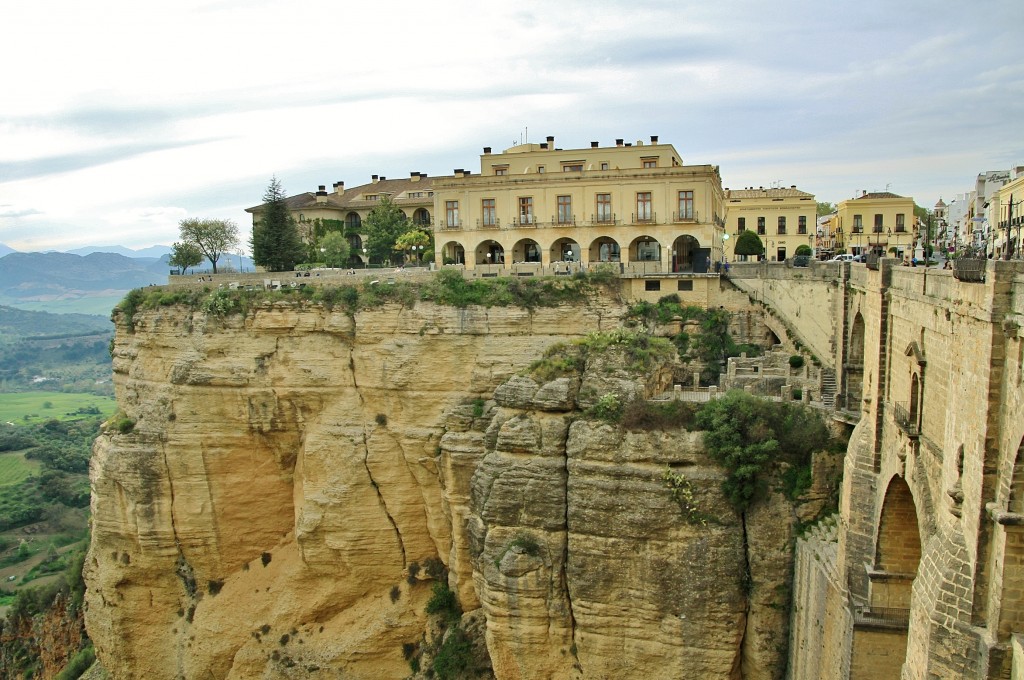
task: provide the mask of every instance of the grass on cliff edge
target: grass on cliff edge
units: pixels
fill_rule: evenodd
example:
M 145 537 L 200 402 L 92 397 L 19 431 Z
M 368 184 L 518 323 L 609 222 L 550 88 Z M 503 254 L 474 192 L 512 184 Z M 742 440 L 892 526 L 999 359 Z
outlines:
M 427 282 L 390 281 L 384 282 L 363 281 L 358 283 L 272 290 L 213 290 L 209 287 L 175 291 L 158 288 L 134 289 L 114 308 L 123 315 L 129 327 L 133 326 L 135 314 L 142 310 L 166 306 L 183 305 L 215 315 L 247 314 L 250 309 L 265 302 L 291 300 L 320 304 L 329 309 L 339 307 L 349 313 L 378 307 L 391 301 L 410 307 L 420 300 L 455 307 L 481 306 L 488 307 L 516 306 L 531 309 L 587 300 L 597 285 L 611 285 L 617 278 L 609 271 L 597 267 L 593 272 L 581 272 L 571 277 L 546 277 L 526 278 L 504 277 L 467 280 L 458 270 L 443 269 Z

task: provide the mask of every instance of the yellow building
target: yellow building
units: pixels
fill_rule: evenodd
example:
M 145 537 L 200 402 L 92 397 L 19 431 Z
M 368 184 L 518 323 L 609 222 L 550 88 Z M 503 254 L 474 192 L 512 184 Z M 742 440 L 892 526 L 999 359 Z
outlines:
M 991 219 L 996 225 L 993 235 L 994 244 L 994 251 L 998 257 L 1005 257 L 1007 240 L 1009 241 L 1010 257 L 1018 259 L 1022 258 L 1022 246 L 1021 231 L 1024 226 L 1024 174 L 1018 168 L 1018 176 L 998 189 L 993 196 L 990 205 Z
M 428 231 L 432 228 L 432 212 L 434 208 L 433 179 L 420 172 L 411 172 L 409 178 L 389 179 L 383 176 L 373 175 L 370 183 L 347 189 L 344 182 L 336 182 L 329 193 L 322 184 L 316 192 L 307 192 L 288 197 L 285 202 L 298 226 L 301 238 L 307 243 L 313 243 L 322 236 L 328 225 L 341 223 L 351 245 L 351 260 L 353 264 L 367 263 L 363 248 L 362 222 L 382 197 L 390 197 L 412 223 Z M 252 215 L 255 225 L 263 205 L 245 209 Z
M 613 147 L 592 142 L 589 148 L 559 149 L 550 136 L 545 143 L 518 145 L 496 154 L 487 146 L 480 157 L 480 175 L 458 168 L 453 176 L 434 180 L 436 264 L 462 264 L 468 269 L 495 270 L 512 266 L 587 265 L 604 262 L 618 263 L 624 272 L 704 272 L 722 259 L 725 205 L 718 166 L 685 164 L 673 145 L 658 143 L 657 137 L 627 145 L 620 138 Z
M 851 253 L 856 254 L 875 252 L 880 255 L 900 257 L 910 257 L 913 250 L 915 239 L 914 199 L 887 192 L 863 193 L 859 196 L 839 203 L 835 220 L 837 240 L 845 242 Z
M 771 261 L 782 261 L 794 256 L 798 246 L 805 245 L 814 250 L 816 245 L 816 203 L 814 195 L 797 189 L 794 184 L 788 188 L 749 188 L 737 190 L 726 189 L 725 194 L 728 209 L 727 228 L 730 237 L 727 255 L 731 260 L 742 259 L 733 254 L 737 236 L 745 230 L 756 230 L 765 248 L 765 258 Z

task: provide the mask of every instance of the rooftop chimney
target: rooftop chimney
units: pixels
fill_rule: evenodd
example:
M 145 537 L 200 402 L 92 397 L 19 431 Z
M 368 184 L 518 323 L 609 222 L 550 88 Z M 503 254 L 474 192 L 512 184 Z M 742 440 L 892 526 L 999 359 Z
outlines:
M 380 181 L 385 181 L 386 179 L 386 177 L 384 176 L 380 176 Z
M 324 185 L 319 185 L 317 193 L 319 195 L 326 195 L 326 186 Z
M 543 142 L 539 144 L 540 148 L 540 149 L 544 150 L 548 149 L 549 145 L 547 144 L 549 143 Z
M 624 141 L 622 138 L 618 138 L 617 140 L 616 138 L 616 146 L 618 147 L 622 147 L 624 143 Z
M 487 155 L 491 154 L 492 148 L 490 147 L 483 147 L 483 152 L 486 156 Z
M 651 144 L 657 144 L 659 139 L 657 135 L 651 135 L 650 140 Z
M 345 187 L 343 181 L 337 181 L 333 186 L 336 193 L 341 194 L 344 192 Z
M 554 143 L 554 136 L 548 136 L 547 135 L 546 140 L 548 143 L 549 147 L 554 148 L 555 144 Z
M 410 173 L 411 180 L 415 182 L 420 180 L 420 173 L 416 171 L 414 171 Z
M 592 141 L 591 144 L 591 148 L 598 148 L 599 146 L 599 142 L 595 141 Z
M 379 176 L 375 174 L 371 176 L 371 179 L 372 183 L 377 183 L 379 180 Z

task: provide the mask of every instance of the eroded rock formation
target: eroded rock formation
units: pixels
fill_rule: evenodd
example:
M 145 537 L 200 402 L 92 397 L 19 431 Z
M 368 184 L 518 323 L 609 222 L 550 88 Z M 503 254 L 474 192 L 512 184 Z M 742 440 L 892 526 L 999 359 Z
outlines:
M 624 309 L 598 297 L 588 304 L 530 311 L 510 308 L 460 310 L 421 302 L 411 309 L 394 304 L 352 316 L 313 305 L 281 302 L 221 319 L 179 306 L 135 313 L 133 327 L 120 317 L 113 358 L 118 402 L 134 430 L 111 428 L 97 441 L 92 464 L 94 538 L 86 565 L 88 630 L 104 665 L 116 678 L 407 677 L 409 647 L 434 636 L 423 610 L 431 592 L 423 572 L 410 578 L 410 566 L 438 557 L 450 568 L 449 583 L 485 638 L 496 678 L 777 678 L 784 667 L 793 507 L 775 492 L 743 517 L 736 516 L 718 489 L 723 473 L 703 455 L 699 432 L 631 432 L 585 415 L 582 409 L 604 392 L 645 395 L 671 379 L 663 366 L 639 379 L 595 360 L 580 374 L 539 383 L 519 373 L 553 343 L 617 327 Z M 695 522 L 675 503 L 662 478 L 668 468 L 684 474 L 707 522 Z

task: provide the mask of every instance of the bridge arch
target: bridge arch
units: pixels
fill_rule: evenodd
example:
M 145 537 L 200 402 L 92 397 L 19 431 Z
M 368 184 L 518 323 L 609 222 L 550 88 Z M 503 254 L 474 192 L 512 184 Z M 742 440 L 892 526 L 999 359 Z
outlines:
M 863 315 L 858 311 L 854 318 L 847 347 L 846 376 L 846 409 L 860 412 L 863 393 L 865 344 L 866 330 Z
M 910 606 L 913 582 L 917 574 L 921 556 L 921 535 L 917 509 L 910 487 L 902 477 L 895 475 L 890 481 L 884 497 L 879 520 L 874 563 L 870 579 L 871 583 L 869 596 L 872 609 L 889 609 L 908 610 Z

